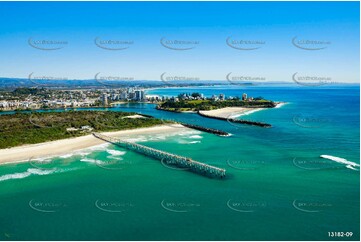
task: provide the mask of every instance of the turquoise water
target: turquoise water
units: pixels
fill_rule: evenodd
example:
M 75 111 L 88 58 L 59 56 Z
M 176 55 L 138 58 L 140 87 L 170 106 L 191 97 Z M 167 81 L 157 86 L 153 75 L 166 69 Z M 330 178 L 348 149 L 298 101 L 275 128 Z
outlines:
M 209 95 L 223 93 L 227 96 L 236 96 L 245 92 L 252 96 L 259 96 L 288 103 L 278 108 L 261 111 L 241 117 L 249 120 L 264 121 L 273 125 L 270 129 L 232 124 L 218 120 L 207 119 L 191 113 L 181 114 L 155 110 L 152 104 L 134 104 L 120 105 L 112 110 L 135 111 L 161 118 L 170 119 L 217 128 L 232 133 L 231 137 L 220 137 L 194 130 L 164 134 L 144 135 L 132 137 L 134 141 L 159 149 L 191 157 L 196 160 L 227 169 L 227 177 L 223 180 L 206 178 L 184 170 L 178 170 L 147 157 L 107 144 L 83 150 L 71 155 L 32 161 L 21 164 L 0 166 L 0 240 L 358 240 L 360 236 L 359 197 L 359 166 L 356 171 L 332 160 L 322 159 L 319 155 L 329 155 L 360 164 L 359 86 L 329 86 L 310 88 L 290 86 L 286 87 L 221 87 L 179 88 L 151 90 L 150 94 L 167 95 L 197 91 Z M 328 232 L 344 232 L 344 237 L 329 237 Z

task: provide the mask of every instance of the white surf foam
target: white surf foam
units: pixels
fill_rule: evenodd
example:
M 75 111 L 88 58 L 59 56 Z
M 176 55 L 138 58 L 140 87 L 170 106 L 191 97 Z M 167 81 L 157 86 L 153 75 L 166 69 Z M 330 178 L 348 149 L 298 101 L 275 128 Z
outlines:
M 79 161 L 83 162 L 92 163 L 96 163 L 97 161 L 97 160 L 89 158 L 84 158 Z
M 88 155 L 92 153 L 90 152 L 80 152 L 76 154 L 79 155 L 83 157 Z
M 80 151 L 75 151 L 71 153 L 59 156 L 58 157 L 62 159 L 66 159 L 70 158 L 74 156 L 79 156 L 83 157 L 90 154 L 92 152 L 88 151 L 90 152 L 85 152 L 82 150 Z M 55 157 L 57 156 L 52 156 Z M 89 149 L 91 149 L 90 147 Z
M 202 139 L 203 137 L 199 135 L 193 135 L 188 138 L 195 139 Z
M 145 142 L 149 140 L 144 136 L 140 136 L 136 138 L 134 137 L 124 139 L 125 141 L 132 142 Z
M 34 161 L 38 164 L 50 164 L 52 161 L 52 159 L 46 158 L 37 158 L 39 159 L 34 159 L 32 160 L 31 158 L 30 162 L 33 162 Z
M 106 152 L 113 156 L 121 156 L 125 154 L 127 152 L 125 151 L 121 151 L 109 149 L 105 150 L 108 151 Z
M 104 164 L 107 163 L 102 161 L 102 160 L 93 159 L 89 158 L 84 158 L 79 161 L 89 163 L 95 164 L 102 165 L 100 164 Z
M 237 118 L 242 116 L 246 116 L 259 111 L 263 110 L 265 108 L 260 108 L 258 109 L 254 109 L 241 113 L 237 113 L 229 115 L 228 119 L 229 118 Z
M 350 165 L 347 165 L 346 168 L 347 168 L 358 171 L 359 170 Z
M 264 109 L 262 108 L 260 109 L 256 109 L 244 112 L 242 115 L 243 116 L 244 116 L 260 111 Z
M 201 141 L 192 141 L 190 142 L 188 143 L 190 144 L 201 143 Z
M 30 173 L 30 174 L 41 175 L 46 175 L 54 173 L 56 169 L 54 169 L 44 170 L 40 169 L 31 168 L 26 171 Z
M 121 160 L 123 160 L 123 158 L 112 156 L 114 155 L 107 156 L 108 159 Z
M 182 140 L 178 140 L 178 143 L 181 144 L 190 144 L 201 143 L 201 141 L 190 141 Z
M 179 136 L 194 135 L 201 134 L 201 133 L 200 131 L 192 130 L 186 130 L 188 131 L 183 131 L 175 134 Z
M 75 155 L 75 153 L 71 153 L 73 154 L 68 154 L 60 156 L 58 157 L 64 159 L 69 158 Z
M 288 103 L 283 102 L 282 103 L 278 103 L 274 108 L 280 108 Z
M 32 175 L 46 175 L 54 173 L 56 170 L 57 169 L 45 170 L 38 169 L 32 168 L 28 168 L 27 171 L 19 173 L 8 174 L 0 176 L 0 181 L 4 181 L 14 179 L 22 179 L 28 177 Z
M 62 159 L 66 159 L 75 156 L 79 156 L 83 157 L 88 155 L 95 151 L 101 151 L 106 149 L 110 144 L 109 143 L 106 143 L 102 144 L 90 147 L 80 150 L 75 151 L 71 153 L 62 155 L 53 155 L 39 158 L 33 159 L 31 160 L 38 161 L 44 164 L 47 162 L 49 162 L 49 164 L 52 160 L 53 159 L 57 157 Z
M 356 163 L 340 157 L 337 157 L 329 155 L 322 155 L 319 157 L 331 160 L 341 164 L 345 164 L 347 169 L 358 170 L 354 167 L 360 167 L 360 165 Z
M 0 181 L 3 181 L 13 179 L 21 179 L 27 177 L 31 175 L 31 173 L 27 172 L 24 172 L 20 173 L 9 174 L 1 176 L 0 177 Z
M 158 135 L 154 137 L 150 137 L 149 140 L 153 141 L 162 140 L 166 140 L 167 136 L 168 135 Z

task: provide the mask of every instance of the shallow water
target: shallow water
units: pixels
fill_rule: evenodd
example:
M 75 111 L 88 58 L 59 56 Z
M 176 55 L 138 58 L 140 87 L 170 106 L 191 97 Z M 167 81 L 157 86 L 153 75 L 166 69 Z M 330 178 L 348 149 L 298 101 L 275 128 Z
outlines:
M 315 240 L 329 240 L 328 232 L 353 232 L 352 237 L 337 238 L 344 240 L 357 240 L 359 236 L 359 171 L 347 168 L 345 164 L 319 157 L 326 154 L 359 164 L 359 86 L 312 88 L 296 87 L 211 87 L 187 89 L 187 92 L 199 91 L 207 95 L 223 93 L 234 96 L 247 92 L 249 96 L 262 96 L 268 99 L 287 102 L 284 106 L 247 115 L 241 118 L 271 123 L 273 127 L 268 129 L 257 127 L 232 124 L 224 121 L 209 119 L 190 113 L 179 114 L 155 110 L 154 105 L 144 104 L 121 105 L 111 110 L 135 111 L 161 118 L 181 121 L 223 130 L 232 133 L 231 137 L 221 137 L 194 130 L 187 131 L 181 130 L 174 134 L 156 134 L 133 137 L 133 141 L 159 149 L 190 157 L 196 160 L 227 169 L 227 176 L 224 180 L 206 178 L 186 170 L 176 169 L 158 161 L 110 144 L 93 147 L 71 155 L 31 161 L 25 163 L 1 166 L 0 173 L 0 240 L 7 240 Z M 175 95 L 186 90 L 181 88 L 151 90 L 152 94 Z

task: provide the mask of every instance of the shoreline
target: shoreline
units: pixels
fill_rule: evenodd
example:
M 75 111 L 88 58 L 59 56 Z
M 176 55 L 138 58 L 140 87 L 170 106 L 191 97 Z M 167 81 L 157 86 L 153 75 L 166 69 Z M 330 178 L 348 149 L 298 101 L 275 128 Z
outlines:
M 107 143 L 97 138 L 90 134 L 89 135 L 78 137 L 46 142 L 35 144 L 24 145 L 5 149 L 0 149 L 0 165 L 19 163 L 27 162 L 28 160 L 46 157 L 52 157 L 64 155 L 102 144 Z M 117 137 L 125 135 L 135 135 L 154 134 L 165 133 L 178 132 L 182 130 L 188 130 L 189 128 L 179 125 L 174 124 L 173 126 L 167 125 L 159 125 L 151 127 L 144 128 L 132 129 L 109 132 L 102 132 L 102 134 L 112 137 Z
M 254 113 L 260 111 L 268 109 L 273 109 L 271 108 L 255 108 L 235 107 L 227 107 L 218 109 L 211 110 L 207 110 L 199 111 L 200 114 L 203 115 L 211 117 L 228 119 L 229 118 L 235 118 Z M 273 108 L 279 108 L 286 104 L 288 104 L 284 102 L 277 102 L 276 106 Z
M 264 108 L 254 108 L 234 107 L 225 107 L 227 108 L 215 109 L 216 110 L 199 111 L 200 114 L 205 115 L 210 117 L 223 118 L 227 119 L 228 118 L 233 118 L 238 117 L 260 111 L 266 109 Z

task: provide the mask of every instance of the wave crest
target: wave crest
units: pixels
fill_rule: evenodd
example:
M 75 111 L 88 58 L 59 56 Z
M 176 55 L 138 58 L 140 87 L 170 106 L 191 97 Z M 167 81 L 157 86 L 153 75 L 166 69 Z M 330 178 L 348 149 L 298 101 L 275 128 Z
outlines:
M 329 155 L 321 155 L 320 157 L 322 158 L 331 160 L 336 162 L 342 164 L 346 165 L 346 168 L 354 170 L 358 170 L 354 167 L 360 167 L 360 165 L 356 163 L 343 158 Z

